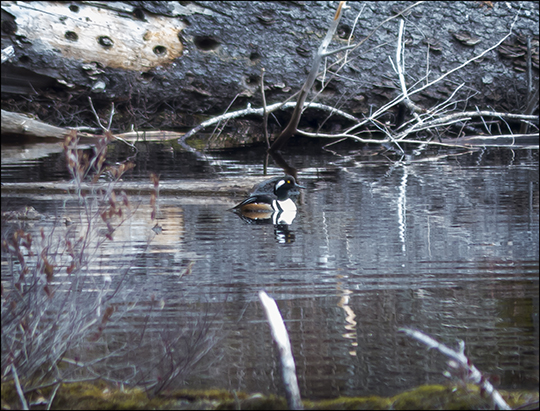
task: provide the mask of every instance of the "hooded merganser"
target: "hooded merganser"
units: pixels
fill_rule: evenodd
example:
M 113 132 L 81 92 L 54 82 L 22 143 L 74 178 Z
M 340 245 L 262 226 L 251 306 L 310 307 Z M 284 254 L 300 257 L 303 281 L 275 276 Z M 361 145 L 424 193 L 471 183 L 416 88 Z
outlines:
M 233 210 L 241 212 L 245 216 L 252 219 L 266 219 L 272 217 L 272 213 L 296 212 L 296 206 L 294 202 L 290 197 L 292 191 L 298 188 L 306 188 L 296 183 L 294 177 L 288 175 L 281 177 L 277 177 L 263 182 L 253 187 L 252 191 L 248 198 L 233 208 Z

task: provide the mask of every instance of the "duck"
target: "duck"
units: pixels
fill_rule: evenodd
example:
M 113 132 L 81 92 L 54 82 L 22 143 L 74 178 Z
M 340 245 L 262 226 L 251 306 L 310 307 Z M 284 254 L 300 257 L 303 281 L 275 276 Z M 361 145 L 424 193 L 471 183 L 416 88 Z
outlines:
M 254 186 L 248 198 L 243 201 L 232 209 L 236 212 L 252 220 L 269 219 L 271 218 L 277 222 L 287 215 L 295 217 L 297 208 L 295 202 L 291 199 L 291 195 L 298 194 L 297 188 L 306 188 L 298 184 L 292 175 L 286 175 L 267 180 Z M 284 220 L 289 220 L 289 217 Z

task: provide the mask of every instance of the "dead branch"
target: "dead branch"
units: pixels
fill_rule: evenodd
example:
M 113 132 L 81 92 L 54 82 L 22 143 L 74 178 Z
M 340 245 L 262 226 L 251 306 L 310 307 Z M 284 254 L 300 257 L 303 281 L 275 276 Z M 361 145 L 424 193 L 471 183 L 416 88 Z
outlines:
M 333 51 L 327 50 L 345 7 L 345 2 L 341 2 L 326 35 L 317 52 L 307 79 L 298 95 L 297 102 L 278 103 L 262 108 L 253 108 L 249 105 L 245 110 L 241 110 L 210 119 L 196 127 L 179 139 L 179 143 L 192 152 L 196 150 L 186 145 L 185 140 L 204 128 L 213 124 L 233 118 L 254 114 L 263 116 L 280 108 L 294 107 L 294 111 L 288 124 L 270 148 L 270 152 L 274 153 L 283 148 L 290 137 L 296 133 L 311 137 L 350 139 L 364 143 L 392 143 L 402 151 L 400 143 L 406 143 L 461 147 L 469 147 L 477 145 L 481 142 L 496 145 L 497 140 L 496 136 L 481 136 L 482 132 L 468 123 L 473 118 L 480 118 L 491 134 L 483 117 L 490 117 L 504 123 L 512 135 L 511 127 L 506 123 L 507 119 L 520 121 L 526 125 L 536 125 L 536 133 L 521 132 L 513 138 L 511 145 L 516 145 L 523 141 L 529 142 L 538 136 L 538 117 L 533 116 L 530 108 L 523 114 L 516 114 L 482 110 L 454 113 L 448 112 L 469 99 L 456 101 L 455 97 L 465 84 L 460 84 L 445 101 L 429 109 L 421 107 L 412 101 L 410 97 L 433 86 L 464 67 L 482 58 L 488 53 L 494 50 L 512 34 L 519 12 L 515 16 L 508 33 L 495 44 L 433 80 L 429 81 L 429 60 L 425 78 L 419 80 L 409 88 L 406 83 L 404 35 L 404 19 L 400 18 L 397 39 L 395 63 L 390 59 L 398 78 L 401 92 L 397 97 L 361 120 L 340 110 L 312 102 L 308 104 L 304 103 L 319 73 L 319 67 L 323 59 L 338 52 L 345 51 L 345 56 L 324 69 L 322 83 L 324 89 L 327 85 L 350 60 L 349 52 L 356 49 L 374 34 L 376 30 L 389 21 L 401 17 L 407 11 L 421 3 L 415 3 L 396 15 L 388 18 L 381 23 L 365 38 L 355 45 L 350 45 L 350 37 L 348 45 Z M 309 133 L 298 129 L 299 120 L 303 111 L 308 107 L 325 110 L 354 122 L 352 126 L 340 134 Z M 379 119 L 390 110 L 400 104 L 408 108 L 414 117 L 398 126 L 397 130 L 392 130 L 390 124 L 383 124 Z M 462 137 L 463 130 L 479 135 L 466 139 L 455 140 L 455 145 L 450 139 L 435 141 L 424 136 L 411 139 L 411 135 L 427 131 L 431 136 L 444 134 L 447 130 L 440 128 L 449 126 L 460 127 L 458 137 Z M 386 137 L 382 139 L 364 139 L 358 135 L 367 132 L 358 130 L 367 125 L 372 125 Z M 339 68 L 326 80 L 327 71 L 337 64 Z M 533 103 L 531 107 L 537 107 L 537 98 L 528 100 Z
M 515 19 L 509 31 L 501 40 L 481 53 L 443 74 L 436 79 L 408 93 L 408 97 L 414 94 L 416 94 L 426 89 L 443 80 L 443 79 L 482 57 L 489 52 L 495 49 L 507 39 L 511 34 L 517 18 L 517 14 Z M 393 100 L 377 110 L 367 118 L 351 127 L 346 132 L 346 135 L 366 124 L 372 122 L 393 107 L 404 101 L 406 97 L 402 94 Z
M 498 409 L 511 410 L 511 409 L 496 389 L 492 385 L 472 363 L 464 354 L 465 346 L 464 342 L 460 341 L 459 352 L 453 350 L 445 345 L 440 343 L 422 332 L 406 328 L 400 329 L 400 331 L 424 344 L 430 349 L 434 348 L 451 359 L 448 363 L 451 370 L 444 375 L 457 374 L 467 382 L 469 381 L 479 386 L 489 397 Z
M 205 121 L 188 132 L 178 139 L 179 144 L 185 144 L 185 140 L 207 127 L 223 121 L 235 118 L 242 117 L 249 115 L 263 115 L 265 109 L 261 108 L 252 108 L 249 103 L 246 109 L 227 113 L 210 119 Z M 316 103 L 305 103 L 303 107 L 307 108 L 308 107 L 332 112 L 339 115 L 349 120 L 357 122 L 361 120 L 343 111 L 327 105 Z M 296 102 L 289 102 L 285 103 L 277 103 L 267 106 L 266 109 L 267 113 L 271 113 L 280 109 L 285 109 L 298 106 Z M 188 146 L 190 151 L 195 150 Z
M 414 116 L 417 117 L 419 113 L 425 111 L 425 110 L 415 104 L 410 100 L 407 89 L 404 73 L 405 72 L 404 53 L 405 45 L 403 39 L 404 23 L 404 19 L 400 19 L 400 23 L 398 35 L 398 42 L 396 50 L 396 65 L 394 68 L 398 75 L 404 99 L 403 101 L 407 107 L 412 111 Z M 391 59 L 390 60 L 393 66 L 393 63 Z
M 349 139 L 356 141 L 360 143 L 369 144 L 383 144 L 392 143 L 396 140 L 391 138 L 381 139 L 367 139 L 359 137 L 355 135 L 345 134 L 326 134 L 312 133 L 306 132 L 302 130 L 298 130 L 297 133 L 306 137 L 321 138 L 339 139 L 342 141 Z M 438 141 L 431 141 L 409 140 L 400 140 L 401 143 L 422 144 L 439 146 L 454 147 L 470 148 L 470 146 L 462 145 L 462 146 L 451 143 L 447 143 Z
M 270 151 L 273 152 L 280 150 L 294 134 L 297 130 L 305 100 L 314 83 L 319 71 L 320 64 L 324 58 L 341 51 L 353 48 L 354 46 L 348 46 L 329 52 L 328 53 L 327 49 L 337 28 L 342 15 L 342 11 L 346 6 L 346 2 L 343 1 L 339 4 L 338 9 L 327 33 L 316 54 L 309 74 L 300 92 L 295 109 L 287 126 L 271 146 Z
M 295 365 L 288 334 L 278 307 L 274 299 L 270 298 L 264 291 L 259 291 L 259 297 L 265 311 L 267 319 L 269 323 L 273 339 L 278 347 L 281 362 L 282 374 L 286 392 L 287 402 L 290 409 L 297 410 L 302 410 L 303 406 L 300 395 L 296 374 Z
M 263 67 L 261 70 L 261 85 L 260 83 L 261 92 L 263 107 L 263 130 L 265 137 L 266 142 L 267 144 L 267 148 L 270 148 L 270 145 L 268 133 L 268 114 L 266 104 L 266 100 L 264 88 L 264 76 L 265 70 Z
M 476 111 L 474 112 L 460 112 L 439 117 L 427 122 L 419 121 L 395 137 L 398 141 L 403 139 L 411 133 L 456 123 L 457 122 L 464 122 L 470 120 L 474 117 L 492 117 L 504 119 L 504 118 L 525 121 L 536 122 L 538 125 L 538 116 L 527 115 L 486 111 Z
M 427 81 L 428 69 L 426 73 L 426 84 L 409 91 L 405 80 L 404 47 L 403 42 L 404 20 L 400 19 L 396 51 L 396 64 L 390 59 L 399 80 L 401 94 L 393 100 L 385 105 L 363 120 L 357 123 L 342 133 L 334 135 L 323 134 L 298 131 L 298 133 L 307 136 L 344 139 L 348 138 L 365 143 L 375 143 L 377 140 L 360 138 L 356 130 L 365 125 L 372 124 L 387 137 L 379 140 L 379 144 L 386 143 L 392 143 L 402 150 L 399 143 L 410 143 L 449 146 L 471 146 L 483 144 L 496 145 L 501 141 L 510 141 L 503 146 L 512 146 L 523 141 L 530 145 L 530 141 L 538 138 L 538 133 L 522 133 L 512 136 L 499 136 L 505 138 L 501 139 L 494 135 L 463 138 L 459 142 L 426 140 L 422 137 L 416 140 L 406 139 L 409 135 L 423 131 L 431 131 L 441 127 L 452 125 L 458 123 L 465 127 L 467 122 L 474 117 L 480 117 L 485 124 L 483 117 L 492 117 L 504 122 L 511 133 L 510 127 L 504 119 L 519 120 L 525 124 L 538 124 L 538 118 L 530 113 L 522 114 L 503 113 L 490 111 L 465 112 L 448 114 L 446 107 L 457 104 L 453 99 L 456 93 L 463 85 L 458 86 L 446 101 L 429 110 L 420 107 L 410 100 L 410 96 L 418 93 L 435 84 L 474 61 L 480 59 L 487 53 L 495 49 L 511 35 L 515 23 L 517 19 L 517 14 L 508 33 L 494 45 L 432 81 Z M 397 135 L 377 119 L 397 104 L 405 104 L 411 111 L 414 118 L 399 127 L 402 131 Z M 417 84 L 421 83 L 421 79 Z
M 346 138 L 360 143 L 369 144 L 386 144 L 398 142 L 404 144 L 420 144 L 445 147 L 467 148 L 468 149 L 484 145 L 510 147 L 523 147 L 517 144 L 523 142 L 529 147 L 534 148 L 538 148 L 538 143 L 530 145 L 530 141 L 538 141 L 539 134 L 527 134 L 472 136 L 453 139 L 447 139 L 439 141 L 433 140 L 407 139 L 402 139 L 398 140 L 389 137 L 381 139 L 369 139 L 360 137 L 356 135 L 344 134 L 328 134 L 312 133 L 301 130 L 298 130 L 298 134 L 308 137 L 336 139 L 343 142 Z M 510 139 L 512 143 L 502 145 L 497 143 L 497 140 L 503 138 Z
M 60 139 L 64 139 L 70 130 L 49 125 L 38 120 L 18 113 L 9 112 L 1 109 L 1 128 L 2 134 L 10 134 L 23 135 L 37 137 L 50 137 Z
M 28 405 L 22 389 L 16 369 L 15 364 L 11 363 L 11 370 L 18 395 L 21 402 L 22 408 L 24 410 L 29 410 Z
M 102 124 L 100 119 L 93 105 L 91 97 L 88 97 L 89 103 L 93 113 L 100 128 L 104 131 L 106 136 L 111 138 L 111 140 L 114 139 L 121 141 L 132 148 L 138 153 L 138 149 L 134 145 L 129 142 L 118 136 L 113 135 L 110 130 L 112 125 L 112 122 L 115 112 L 114 102 L 112 103 L 111 108 L 111 113 L 110 113 L 108 126 L 106 127 Z

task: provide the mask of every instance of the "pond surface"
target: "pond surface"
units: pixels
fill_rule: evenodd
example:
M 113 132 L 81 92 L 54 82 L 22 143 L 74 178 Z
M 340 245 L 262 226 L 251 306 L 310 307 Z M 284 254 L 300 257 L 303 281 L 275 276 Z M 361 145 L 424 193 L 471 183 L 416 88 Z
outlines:
M 290 334 L 302 398 L 328 398 L 344 395 L 390 395 L 421 384 L 445 382 L 446 359 L 397 332 L 402 326 L 418 329 L 455 348 L 459 339 L 465 342 L 466 354 L 483 373 L 499 377 L 501 388 L 538 388 L 538 324 L 539 216 L 538 151 L 498 149 L 473 151 L 445 150 L 399 155 L 371 150 L 333 152 L 297 149 L 298 154 L 284 156 L 298 171 L 298 181 L 306 187 L 297 201 L 298 211 L 293 223 L 281 230 L 270 224 L 250 224 L 228 210 L 243 199 L 238 197 L 182 197 L 162 195 L 158 198 L 160 234 L 153 232 L 148 196 L 135 196 L 131 201 L 139 206 L 133 218 L 116 233 L 114 246 L 104 244 L 92 269 L 96 276 L 119 276 L 129 291 L 115 303 L 134 306 L 112 320 L 104 335 L 110 349 L 130 341 L 143 332 L 154 336 L 144 348 L 122 359 L 128 363 L 159 350 L 160 343 L 177 328 L 193 339 L 200 324 L 213 342 L 204 361 L 189 375 L 188 386 L 283 394 L 277 353 L 257 293 L 263 289 L 277 302 Z M 263 176 L 264 150 L 250 149 L 193 156 L 162 145 L 140 145 L 135 167 L 123 180 L 148 181 L 149 172 L 158 172 L 162 184 L 212 178 L 234 179 L 241 187 L 244 176 Z M 31 204 L 44 218 L 27 226 L 29 231 L 56 221 L 54 216 L 68 216 L 76 222 L 80 211 L 77 199 L 70 195 L 2 194 L 2 212 Z M 69 179 L 61 154 L 52 153 L 38 159 L 2 163 L 2 182 L 57 181 Z M 271 161 L 267 169 L 268 177 L 283 174 Z M 111 153 L 121 159 L 126 153 L 119 146 Z

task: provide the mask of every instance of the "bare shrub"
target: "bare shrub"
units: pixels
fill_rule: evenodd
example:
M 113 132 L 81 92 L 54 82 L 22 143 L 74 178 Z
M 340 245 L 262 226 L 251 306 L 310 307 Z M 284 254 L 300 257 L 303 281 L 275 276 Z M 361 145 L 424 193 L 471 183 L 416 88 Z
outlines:
M 27 408 L 30 394 L 44 387 L 54 387 L 48 402 L 50 406 L 61 383 L 93 379 L 101 379 L 123 384 L 141 384 L 157 393 L 174 382 L 187 377 L 215 344 L 214 332 L 210 332 L 210 316 L 205 316 L 189 330 L 171 329 L 166 338 L 157 338 L 144 328 L 136 331 L 139 338 L 117 344 L 108 340 L 107 327 L 126 318 L 137 306 L 142 306 L 137 315 L 147 320 L 156 315 L 155 306 L 159 304 L 155 296 L 146 296 L 127 291 L 126 277 L 132 265 L 132 259 L 115 258 L 103 262 L 103 249 L 114 247 L 114 256 L 123 254 L 122 243 L 114 238 L 118 229 L 131 219 L 135 210 L 126 193 L 116 190 L 117 183 L 124 173 L 133 167 L 128 161 L 111 167 L 106 165 L 107 145 L 114 137 L 105 129 L 105 135 L 95 146 L 92 153 L 80 149 L 76 132 L 72 132 L 64 142 L 65 158 L 74 183 L 74 197 L 79 204 L 80 215 L 68 220 L 59 216 L 51 223 L 39 220 L 37 229 L 26 226 L 27 221 L 12 214 L 2 221 L 2 332 L 1 369 L 3 382 L 13 380 L 23 408 Z M 158 177 L 152 176 L 155 191 L 151 198 L 152 220 L 158 212 Z M 155 358 L 140 354 L 150 346 L 154 347 Z M 161 367 L 166 371 L 150 373 L 146 370 Z M 150 304 L 141 304 L 141 300 L 150 300 Z M 101 264 L 106 269 L 96 271 Z M 121 362 L 131 357 L 131 363 Z

